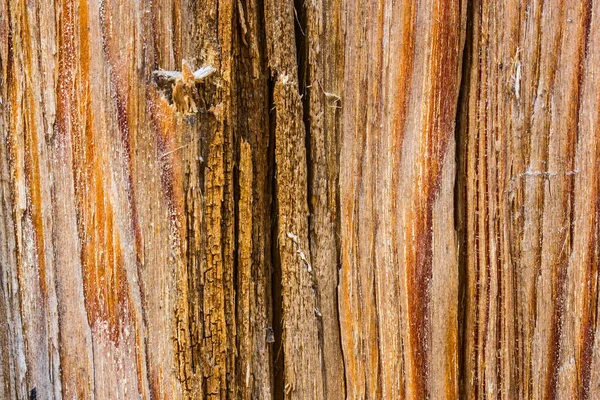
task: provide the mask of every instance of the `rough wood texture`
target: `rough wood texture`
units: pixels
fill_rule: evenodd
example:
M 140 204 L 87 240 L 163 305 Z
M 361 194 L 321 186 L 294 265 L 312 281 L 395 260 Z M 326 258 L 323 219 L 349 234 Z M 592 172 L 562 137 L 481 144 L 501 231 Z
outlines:
M 600 333 L 597 328 L 600 245 L 600 75 L 600 6 L 597 1 L 383 0 L 139 0 L 1 0 L 0 13 L 0 398 L 5 399 L 404 399 L 542 399 L 600 399 Z
M 2 3 L 1 53 L 2 89 L 3 250 L 3 307 L 8 334 L 3 355 L 3 398 L 25 398 L 34 388 L 39 398 L 126 398 L 237 397 L 234 271 L 235 250 L 234 161 L 234 111 L 232 72 L 234 10 L 231 4 L 216 5 L 181 2 L 75 2 L 67 0 L 58 3 L 9 1 Z M 219 72 L 200 85 L 178 82 L 171 105 L 151 79 L 153 69 L 181 70 L 184 58 L 193 66 L 212 65 Z M 179 106 L 197 104 L 198 113 L 189 117 Z M 269 386 L 268 379 L 261 379 L 255 387 Z M 266 314 L 266 306 L 256 308 L 257 316 Z M 263 316 L 260 337 L 268 329 Z M 264 340 L 261 353 L 269 354 Z M 269 369 L 268 361 L 258 368 Z
M 467 47 L 460 119 L 458 203 L 463 205 L 458 221 L 464 269 L 464 341 L 461 390 L 462 398 L 528 398 L 591 399 L 600 397 L 598 310 L 598 199 L 600 154 L 598 150 L 599 69 L 600 10 L 598 2 L 528 1 L 487 2 L 476 1 L 471 4 L 469 41 Z
M 458 270 L 454 224 L 453 190 L 455 174 L 454 129 L 460 74 L 465 5 L 458 1 L 382 2 L 356 1 L 348 5 L 344 94 L 344 120 L 340 162 L 342 265 L 340 285 L 340 312 L 348 394 L 349 398 L 457 398 L 457 343 Z

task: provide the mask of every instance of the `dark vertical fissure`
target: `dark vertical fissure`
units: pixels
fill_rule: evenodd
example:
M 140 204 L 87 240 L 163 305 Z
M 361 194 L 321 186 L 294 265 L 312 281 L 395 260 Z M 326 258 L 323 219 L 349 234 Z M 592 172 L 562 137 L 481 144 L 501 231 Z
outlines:
M 471 50 L 471 38 L 473 34 L 473 3 L 468 1 L 466 16 L 466 30 L 464 44 L 462 51 L 461 78 L 456 112 L 455 139 L 456 150 L 455 154 L 456 160 L 454 192 L 454 222 L 457 235 L 458 257 L 458 351 L 458 376 L 459 398 L 466 398 L 465 388 L 467 383 L 466 371 L 467 345 L 468 340 L 466 329 L 468 312 L 467 305 L 468 278 L 467 247 L 467 173 L 466 169 L 467 161 L 467 147 L 468 127 L 470 76 L 470 71 L 472 63 Z
M 307 31 L 307 15 L 303 0 L 294 0 L 295 24 L 294 23 L 295 31 L 296 57 L 298 73 L 298 88 L 302 103 L 303 109 L 303 120 L 305 132 L 306 163 L 307 177 L 307 199 L 309 214 L 308 223 L 309 231 L 311 231 L 314 223 L 314 208 L 312 202 L 312 185 L 314 174 L 314 169 L 311 151 L 310 100 L 310 92 L 308 84 L 310 81 L 308 61 L 308 49 L 306 33 Z M 312 256 L 311 236 L 309 233 L 309 249 Z
M 305 0 L 294 0 L 295 23 L 294 27 L 296 50 L 296 58 L 298 73 L 298 88 L 302 103 L 303 111 L 303 120 L 305 132 L 305 141 L 307 184 L 306 190 L 308 210 L 309 214 L 307 223 L 308 229 L 308 241 L 310 261 L 317 270 L 312 273 L 317 274 L 318 269 L 325 266 L 315 265 L 315 253 L 314 242 L 316 238 L 314 233 L 315 223 L 315 211 L 313 201 L 313 185 L 315 173 L 316 162 L 313 158 L 312 145 L 310 104 L 311 106 L 311 92 L 310 85 L 312 81 L 309 65 L 309 47 L 310 33 L 307 24 L 307 12 Z M 325 361 L 324 345 L 323 319 L 320 317 L 316 319 L 318 334 L 320 358 Z M 312 288 L 314 292 L 316 309 L 321 311 L 321 291 L 313 274 Z M 323 382 L 323 388 L 327 389 L 326 363 L 323 362 L 321 370 Z M 325 399 L 328 393 L 324 393 Z M 312 37 L 313 40 L 319 39 Z
M 593 284 L 594 277 L 598 272 L 593 270 L 598 268 L 598 247 L 589 250 L 591 262 L 588 263 L 587 278 L 588 284 L 586 289 L 587 315 L 583 316 L 583 327 L 580 334 L 583 343 L 581 353 L 581 386 L 578 397 L 585 399 L 589 398 L 592 370 L 593 344 L 595 333 L 594 313 L 597 313 L 597 306 L 594 302 L 595 298 L 593 291 L 598 289 Z M 589 54 L 590 35 L 591 31 L 592 3 L 588 0 L 586 9 L 584 8 L 582 45 L 580 49 L 580 58 L 577 66 L 578 72 L 577 90 L 578 102 L 573 129 L 575 133 L 571 149 L 569 171 L 575 171 L 576 167 L 575 159 L 580 130 L 580 119 L 583 103 L 583 91 L 584 75 L 586 71 L 585 61 Z M 575 178 L 572 174 L 570 178 L 568 194 L 569 218 L 569 248 L 571 252 L 574 247 L 575 209 L 574 204 Z M 567 271 L 563 267 L 560 282 L 562 284 L 559 308 L 564 314 L 566 277 Z M 594 213 L 595 217 L 592 227 L 593 231 L 591 243 L 598 243 L 598 228 L 593 226 L 598 224 L 598 200 L 596 200 Z M 561 318 L 561 329 L 563 322 Z
M 269 74 L 268 83 L 269 130 L 268 167 L 268 175 L 267 179 L 271 182 L 271 202 L 270 206 L 271 226 L 271 298 L 272 316 L 271 325 L 268 329 L 267 334 L 267 341 L 272 346 L 270 351 L 272 367 L 273 399 L 278 400 L 284 398 L 284 362 L 283 339 L 283 309 L 282 286 L 282 273 L 278 242 L 278 224 L 276 166 L 275 159 L 275 142 L 276 112 L 274 105 L 274 98 L 275 78 Z
M 233 292 L 236 298 L 234 302 L 234 308 L 233 313 L 236 325 L 238 324 L 240 315 L 243 310 L 241 310 L 239 296 L 240 284 L 240 269 L 239 262 L 240 242 L 239 238 L 240 224 L 240 196 L 241 192 L 240 171 L 240 165 L 241 149 L 240 144 L 242 134 L 238 131 L 247 131 L 248 127 L 244 125 L 243 120 L 240 115 L 236 113 L 234 120 L 233 155 L 233 190 L 234 194 L 233 211 L 234 224 L 233 245 L 234 249 L 233 254 Z M 234 48 L 239 48 L 242 43 L 242 34 L 241 29 L 237 29 L 237 21 L 240 21 L 244 11 L 241 2 L 236 2 L 234 6 L 234 18 L 237 18 L 233 24 L 235 32 L 233 36 L 233 42 Z M 244 73 L 243 61 L 243 57 L 238 50 L 238 57 L 234 57 L 232 68 L 234 72 L 233 76 Z M 237 90 L 232 90 L 236 104 L 242 103 L 243 99 L 239 90 L 244 85 L 237 80 L 233 80 L 233 84 Z M 243 376 L 241 365 L 239 364 L 240 358 L 238 353 L 234 362 L 235 376 L 238 377 Z M 241 346 L 239 331 L 236 330 L 235 344 L 239 352 Z M 238 384 L 237 380 L 234 384 Z
M 241 152 L 240 141 L 240 136 L 235 133 L 239 130 L 234 129 L 233 136 L 233 166 L 232 170 L 233 180 L 233 246 L 233 277 L 232 282 L 234 295 L 237 297 L 240 289 L 239 282 L 239 259 L 240 243 L 239 239 L 240 215 L 240 198 L 241 190 L 240 173 L 239 169 Z M 233 317 L 237 326 L 239 313 L 239 301 L 234 301 Z M 239 350 L 239 335 L 236 335 L 235 343 Z M 239 369 L 234 376 L 238 376 L 243 372 Z M 234 368 L 238 369 L 237 361 Z M 247 223 L 247 221 L 243 221 L 240 223 Z
M 313 223 L 314 209 L 311 199 L 312 197 L 312 182 L 314 174 L 313 161 L 311 155 L 311 140 L 310 117 L 310 93 L 308 85 L 310 81 L 308 61 L 308 47 L 307 43 L 308 39 L 306 35 L 307 29 L 307 15 L 303 0 L 294 0 L 294 5 L 295 21 L 294 25 L 295 31 L 296 58 L 298 73 L 298 90 L 301 98 L 303 109 L 303 120 L 305 132 L 306 161 L 307 177 L 307 199 L 309 214 L 308 225 L 310 231 Z M 309 248 L 311 244 L 311 240 L 309 240 Z

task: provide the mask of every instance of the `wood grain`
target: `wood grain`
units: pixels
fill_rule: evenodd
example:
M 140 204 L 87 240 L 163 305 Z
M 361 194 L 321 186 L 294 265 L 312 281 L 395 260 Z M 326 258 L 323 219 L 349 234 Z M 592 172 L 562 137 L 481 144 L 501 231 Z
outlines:
M 600 225 L 599 65 L 600 11 L 598 1 L 378 0 L 139 0 L 2 0 L 0 8 L 0 398 L 13 399 L 439 399 L 594 399 L 600 397 L 600 333 L 597 328 Z M 196 80 L 192 72 L 202 68 L 213 73 Z
M 455 398 L 457 394 L 457 339 L 458 271 L 453 217 L 454 155 L 454 122 L 459 85 L 465 5 L 459 2 L 409 2 L 393 3 L 353 2 L 349 4 L 345 77 L 344 124 L 340 165 L 342 264 L 340 288 L 340 313 L 349 398 Z
M 596 398 L 599 392 L 592 377 L 596 358 L 597 272 L 597 167 L 598 163 L 596 122 L 598 103 L 595 65 L 598 56 L 593 44 L 597 34 L 598 5 L 594 2 L 507 2 L 501 5 L 478 0 L 471 5 L 472 25 L 467 53 L 459 148 L 459 198 L 465 209 L 459 219 L 465 267 L 465 343 L 461 390 L 465 398 Z

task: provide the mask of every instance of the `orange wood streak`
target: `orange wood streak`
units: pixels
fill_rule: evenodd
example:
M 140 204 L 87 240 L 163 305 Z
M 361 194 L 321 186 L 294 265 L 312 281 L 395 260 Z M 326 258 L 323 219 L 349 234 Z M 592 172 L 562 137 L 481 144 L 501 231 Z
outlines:
M 25 171 L 29 200 L 31 204 L 28 211 L 31 215 L 34 228 L 36 259 L 39 275 L 39 283 L 42 294 L 41 299 L 45 303 L 48 294 L 46 272 L 45 240 L 43 219 L 41 178 L 38 135 L 39 131 L 36 121 L 38 114 L 32 111 L 36 109 L 35 105 L 34 90 L 26 90 L 25 101 L 30 112 L 25 113 L 26 120 L 24 129 L 25 161 Z M 33 43 L 28 29 L 22 29 L 21 33 L 22 39 L 25 44 L 27 49 L 24 53 L 27 72 L 27 76 L 32 76 L 36 67 L 32 56 L 33 50 Z M 28 14 L 24 9 L 22 15 L 24 27 L 28 27 L 29 23 L 28 18 Z
M 460 42 L 461 12 L 461 4 L 457 1 L 439 2 L 433 6 L 431 42 L 432 56 L 428 75 L 431 80 L 423 130 L 425 134 L 417 163 L 421 167 L 416 178 L 415 187 L 422 186 L 423 190 L 417 192 L 408 216 L 405 228 L 406 236 L 414 239 L 408 246 L 407 264 L 408 276 L 409 308 L 408 312 L 410 336 L 410 361 L 413 365 L 409 385 L 413 385 L 415 395 L 421 399 L 429 396 L 427 385 L 428 373 L 428 358 L 432 356 L 427 349 L 430 332 L 429 324 L 431 295 L 429 285 L 432 274 L 432 223 L 432 209 L 438 194 L 442 168 L 446 155 L 447 146 L 454 133 L 454 122 L 456 115 L 456 103 L 458 96 L 459 68 L 461 56 Z M 455 385 L 449 383 L 457 377 L 447 377 L 448 384 L 446 396 L 455 397 Z M 455 341 L 447 347 L 450 352 L 449 357 L 456 352 L 456 335 L 450 335 L 447 339 Z
M 194 146 L 196 143 L 181 144 L 178 135 L 179 127 L 176 120 L 174 107 L 163 97 L 154 90 L 149 93 L 151 108 L 151 116 L 156 135 L 158 155 L 158 161 L 161 166 L 161 183 L 166 202 L 169 208 L 169 216 L 173 230 L 177 233 L 181 254 L 185 254 L 185 246 L 186 230 L 184 206 L 184 192 L 179 188 L 183 188 L 183 161 L 180 155 L 189 146 Z
M 124 158 L 127 199 L 131 214 L 131 225 L 133 232 L 134 244 L 138 273 L 143 263 L 143 245 L 136 198 L 136 188 L 134 184 L 134 167 L 136 163 L 136 154 L 135 149 L 137 130 L 140 124 L 139 115 L 139 106 L 141 101 L 138 97 L 139 76 L 129 71 L 134 67 L 136 44 L 135 40 L 123 40 L 122 33 L 132 33 L 126 28 L 136 28 L 132 12 L 140 3 L 130 3 L 128 7 L 124 7 L 118 1 L 108 0 L 103 4 L 100 15 L 100 32 L 102 36 L 102 50 L 110 67 L 109 72 L 109 84 L 111 96 L 116 112 L 116 120 L 121 144 L 126 153 Z M 140 288 L 141 297 L 145 296 L 144 291 Z
M 70 141 L 72 132 L 78 130 L 78 126 L 76 117 L 74 113 L 76 104 L 75 94 L 74 79 L 75 64 L 74 60 L 75 54 L 75 37 L 74 6 L 72 0 L 60 0 L 60 12 L 62 17 L 59 22 L 58 31 L 58 57 L 57 98 L 57 139 L 59 143 L 58 149 L 65 151 L 65 141 Z
M 106 192 L 103 169 L 97 157 L 93 139 L 88 136 L 87 147 L 87 154 L 91 159 L 83 158 L 78 161 L 85 165 L 91 166 L 89 173 L 83 176 L 76 186 L 80 188 L 76 195 L 81 206 L 82 214 L 80 221 L 82 252 L 82 262 L 84 270 L 84 291 L 90 326 L 95 327 L 104 322 L 108 323 L 108 331 L 111 339 L 118 345 L 123 333 L 124 327 L 130 323 L 128 315 L 129 300 L 127 287 L 128 282 L 124 267 L 123 252 L 118 231 L 114 225 L 115 216 L 112 205 Z
M 39 273 L 39 282 L 43 300 L 45 300 L 48 292 L 47 288 L 44 229 L 42 210 L 42 200 L 38 144 L 38 140 L 35 126 L 31 120 L 31 124 L 26 135 L 26 148 L 27 152 L 25 161 L 28 186 L 31 198 L 31 211 L 34 226 L 35 234 L 36 259 Z M 28 95 L 30 107 L 33 107 L 33 103 L 32 95 Z
M 127 277 L 124 270 L 123 257 L 120 239 L 114 225 L 114 211 L 105 188 L 109 181 L 105 180 L 106 172 L 109 168 L 107 160 L 103 158 L 106 138 L 101 135 L 92 124 L 92 94 L 90 90 L 90 62 L 87 5 L 80 3 L 76 13 L 73 2 L 64 3 L 64 23 L 60 37 L 61 43 L 59 50 L 59 91 L 61 98 L 58 109 L 59 140 L 71 140 L 78 227 L 83 271 L 85 302 L 90 327 L 100 328 L 106 322 L 110 339 L 118 345 L 123 333 L 124 327 L 129 324 L 128 307 Z M 77 76 L 73 75 L 76 70 L 81 71 Z

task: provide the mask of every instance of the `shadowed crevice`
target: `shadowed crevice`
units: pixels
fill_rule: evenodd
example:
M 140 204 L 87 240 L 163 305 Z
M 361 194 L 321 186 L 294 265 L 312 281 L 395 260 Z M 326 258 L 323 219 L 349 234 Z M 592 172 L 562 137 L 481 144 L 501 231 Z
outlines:
M 284 398 L 284 387 L 285 383 L 284 366 L 283 325 L 282 273 L 277 230 L 278 224 L 276 166 L 275 159 L 275 141 L 276 111 L 273 98 L 276 79 L 269 74 L 268 85 L 268 96 L 269 118 L 268 179 L 271 183 L 271 269 L 271 296 L 272 316 L 271 325 L 268 329 L 267 336 L 267 341 L 271 346 L 271 353 L 273 392 L 273 400 L 279 400 Z
M 467 251 L 467 152 L 470 76 L 470 72 L 473 60 L 470 49 L 473 32 L 472 18 L 473 12 L 473 4 L 468 1 L 466 15 L 466 33 L 462 52 L 461 77 L 457 107 L 455 137 L 456 151 L 455 155 L 456 159 L 454 195 L 454 222 L 457 235 L 458 255 L 458 364 L 458 380 L 459 398 L 464 398 L 466 394 L 465 390 L 468 383 L 465 370 L 466 366 L 467 337 L 466 326 L 468 309 L 467 304 L 468 276 Z

